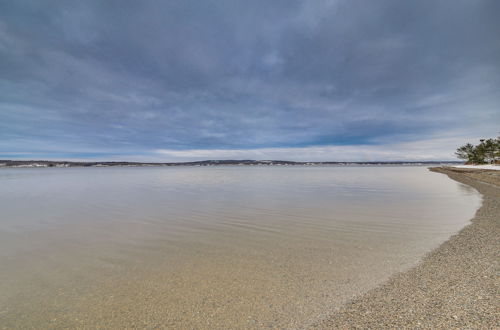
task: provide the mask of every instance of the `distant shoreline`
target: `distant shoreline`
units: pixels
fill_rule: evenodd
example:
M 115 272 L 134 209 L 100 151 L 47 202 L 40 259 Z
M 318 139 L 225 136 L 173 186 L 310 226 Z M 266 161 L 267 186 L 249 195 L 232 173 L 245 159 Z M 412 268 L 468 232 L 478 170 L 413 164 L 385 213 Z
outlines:
M 263 166 L 310 166 L 333 165 L 341 166 L 350 165 L 429 165 L 462 164 L 464 162 L 456 161 L 381 161 L 359 162 L 338 162 L 334 161 L 318 162 L 302 162 L 279 160 L 209 160 L 186 162 L 134 162 L 114 161 L 92 162 L 60 161 L 40 160 L 0 160 L 0 167 L 19 168 L 70 167 L 150 167 L 187 166 L 214 166 L 227 165 L 254 166 L 258 165 Z
M 351 301 L 312 327 L 316 329 L 346 328 L 426 328 L 496 328 L 500 323 L 497 298 L 499 287 L 497 278 L 500 229 L 500 172 L 492 170 L 481 170 L 441 167 L 429 169 L 434 172 L 442 173 L 454 180 L 473 187 L 483 195 L 483 202 L 471 223 L 436 249 L 432 251 L 415 267 L 406 272 L 397 274 L 384 284 Z

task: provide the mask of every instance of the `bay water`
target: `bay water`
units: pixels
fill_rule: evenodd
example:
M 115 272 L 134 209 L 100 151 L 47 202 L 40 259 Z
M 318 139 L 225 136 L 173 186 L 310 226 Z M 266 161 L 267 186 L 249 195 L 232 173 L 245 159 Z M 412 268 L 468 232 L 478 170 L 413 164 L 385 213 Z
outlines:
M 416 265 L 425 254 L 467 225 L 481 203 L 481 197 L 475 190 L 421 166 L 234 166 L 182 167 L 42 168 L 0 168 L 0 328 L 130 328 L 219 329 L 302 328 L 330 313 L 347 301 L 382 283 L 392 275 Z

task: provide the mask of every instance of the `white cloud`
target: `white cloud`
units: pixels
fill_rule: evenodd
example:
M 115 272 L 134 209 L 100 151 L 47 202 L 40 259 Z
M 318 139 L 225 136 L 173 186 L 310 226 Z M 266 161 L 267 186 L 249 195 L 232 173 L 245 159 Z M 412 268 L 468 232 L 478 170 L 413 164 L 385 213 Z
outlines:
M 433 139 L 402 143 L 393 143 L 382 145 L 317 146 L 312 147 L 292 148 L 270 148 L 248 149 L 207 149 L 173 150 L 163 149 L 155 150 L 154 153 L 161 156 L 162 161 L 188 161 L 212 159 L 238 159 L 277 160 L 310 161 L 383 161 L 396 160 L 419 161 L 456 160 L 453 154 L 456 148 L 467 140 L 459 138 L 441 138 L 437 139 Z

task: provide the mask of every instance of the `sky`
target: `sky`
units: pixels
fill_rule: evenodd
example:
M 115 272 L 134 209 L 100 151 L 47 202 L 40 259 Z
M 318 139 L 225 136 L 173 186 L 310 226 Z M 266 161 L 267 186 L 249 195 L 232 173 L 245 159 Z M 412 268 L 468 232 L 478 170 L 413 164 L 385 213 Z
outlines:
M 0 2 L 0 159 L 122 160 L 135 161 L 187 161 L 207 159 L 273 159 L 307 161 L 451 160 L 458 145 L 500 135 L 500 0 L 421 0 L 415 1 L 385 0 L 253 0 L 205 0 L 129 1 L 125 0 L 47 1 L 6 0 Z

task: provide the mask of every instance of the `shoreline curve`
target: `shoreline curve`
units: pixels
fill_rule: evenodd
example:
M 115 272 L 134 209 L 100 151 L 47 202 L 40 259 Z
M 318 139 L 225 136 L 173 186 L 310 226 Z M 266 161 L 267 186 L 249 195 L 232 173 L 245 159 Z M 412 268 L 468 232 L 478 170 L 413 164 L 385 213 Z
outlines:
M 498 299 L 500 292 L 499 262 L 500 244 L 500 171 L 477 170 L 442 167 L 434 167 L 429 170 L 447 175 L 451 179 L 475 188 L 483 197 L 482 204 L 469 224 L 438 247 L 427 254 L 419 264 L 407 271 L 396 274 L 383 284 L 354 299 L 310 327 L 312 329 L 351 329 L 410 328 L 414 329 L 461 328 L 500 328 L 500 306 Z

